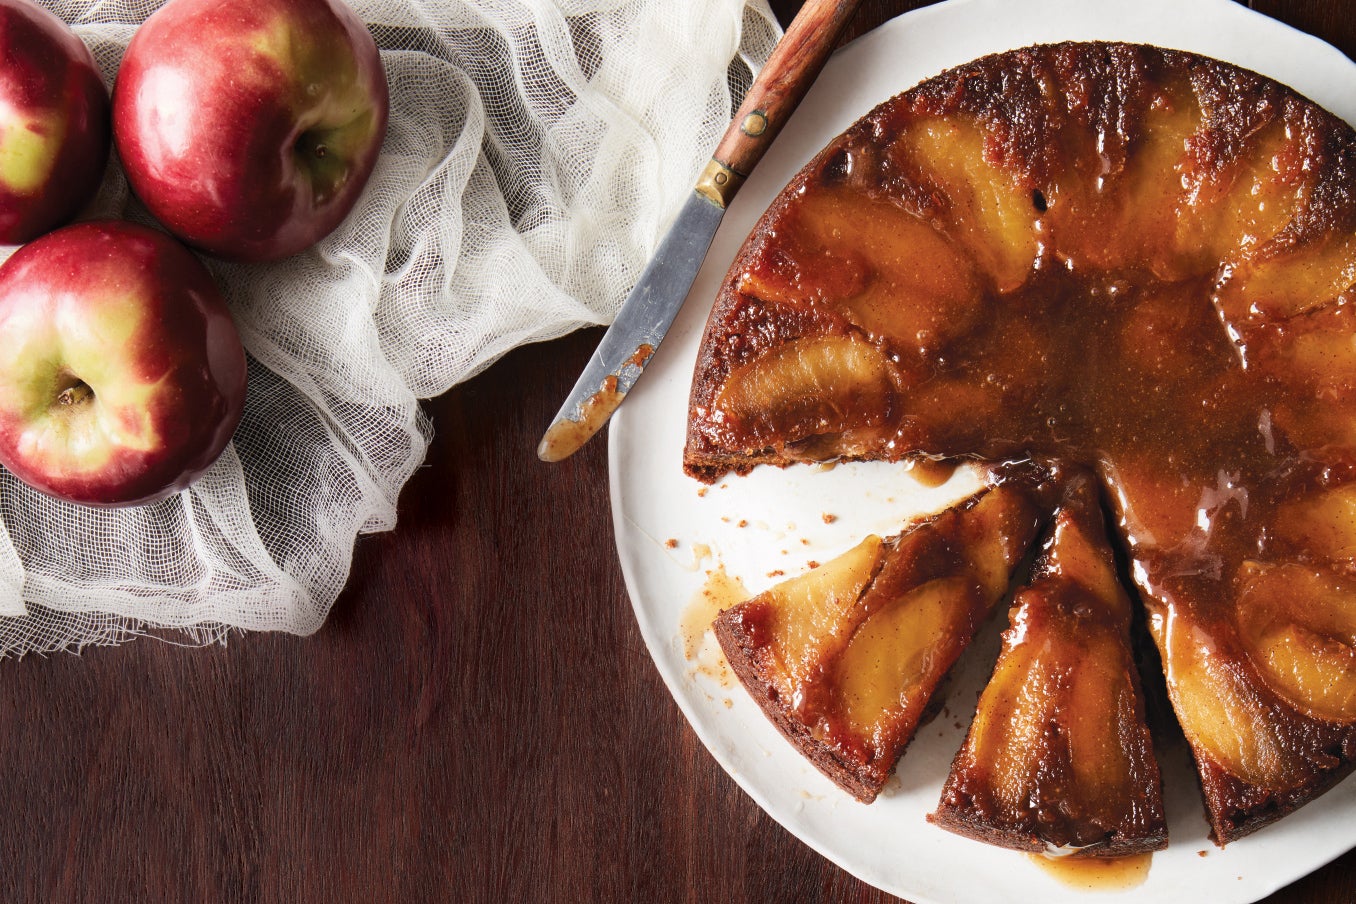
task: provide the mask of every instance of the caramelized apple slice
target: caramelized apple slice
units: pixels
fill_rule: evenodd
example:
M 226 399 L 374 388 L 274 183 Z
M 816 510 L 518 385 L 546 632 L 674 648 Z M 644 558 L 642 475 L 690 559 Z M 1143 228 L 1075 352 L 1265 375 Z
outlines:
M 874 753 L 869 765 L 883 780 L 916 729 L 936 689 L 1007 588 L 1012 571 L 1034 537 L 1038 514 L 1024 493 L 1002 486 L 980 497 L 966 512 L 953 510 L 938 517 L 925 532 L 906 536 L 884 565 L 871 590 L 869 612 L 832 668 L 831 686 L 823 689 L 825 708 L 834 713 L 836 742 L 849 750 L 863 746 Z
M 1270 687 L 1307 715 L 1347 725 L 1356 723 L 1356 582 L 1320 568 L 1295 564 L 1245 563 L 1240 573 L 1241 587 L 1237 602 L 1238 629 L 1251 658 Z
M 975 627 L 971 623 L 986 607 L 972 580 L 961 575 L 932 580 L 894 600 L 881 612 L 871 617 L 854 637 L 837 664 L 837 677 L 847 729 L 856 736 L 867 738 L 891 732 L 892 727 L 901 720 L 916 724 L 938 683 L 959 652 L 955 641 L 967 642 Z
M 1285 790 L 1302 782 L 1309 774 L 1303 757 L 1275 728 L 1275 709 L 1261 694 L 1246 663 L 1230 653 L 1230 630 L 1222 624 L 1211 631 L 1191 620 L 1180 607 L 1169 606 L 1154 613 L 1148 622 L 1162 655 L 1169 694 L 1179 722 L 1199 761 L 1203 757 L 1250 786 L 1274 791 Z
M 1304 201 L 1311 177 L 1301 165 L 1305 157 L 1302 133 L 1283 122 L 1277 122 L 1247 142 L 1250 146 L 1227 165 L 1195 167 L 1186 179 L 1186 194 L 1177 225 L 1176 242 L 1179 253 L 1196 261 L 1196 270 L 1206 270 L 1222 260 L 1239 260 L 1274 238 L 1289 224 Z
M 738 291 L 763 300 L 793 304 L 816 303 L 834 308 L 871 337 L 888 339 L 890 347 L 902 351 L 934 352 L 971 328 L 980 315 L 982 298 L 972 263 L 928 222 L 888 202 L 847 194 L 840 186 L 806 185 L 796 206 L 785 211 L 777 230 L 777 242 L 764 244 L 750 265 L 739 274 Z
M 865 199 L 830 196 L 811 199 L 806 213 L 816 225 L 819 240 L 827 245 L 855 249 L 874 262 L 874 278 L 856 295 L 845 300 L 842 308 L 850 320 L 869 333 L 890 339 L 892 347 L 925 353 L 937 351 L 973 327 L 982 310 L 980 286 L 971 262 L 927 222 L 891 204 Z
M 1068 171 L 1052 191 L 1047 218 L 1056 243 L 1058 256 L 1075 271 L 1087 268 L 1106 270 L 1147 268 L 1158 277 L 1173 280 L 1195 275 L 1179 258 L 1173 243 L 1183 191 L 1182 176 L 1186 169 L 1188 142 L 1201 126 L 1200 109 L 1188 86 L 1175 82 L 1159 88 L 1143 113 L 1142 126 L 1130 129 L 1125 168 L 1116 171 L 1100 146 L 1090 149 L 1097 161 L 1091 172 Z
M 1356 306 L 1337 305 L 1290 321 L 1287 331 L 1291 335 L 1289 352 L 1285 356 L 1284 374 L 1307 381 L 1315 395 L 1332 398 L 1344 393 L 1356 392 Z
M 782 212 L 773 241 L 765 240 L 756 249 L 747 265 L 736 276 L 736 289 L 742 294 L 767 302 L 795 306 L 811 303 L 822 303 L 834 307 L 864 291 L 874 278 L 874 269 L 867 256 L 847 242 L 823 242 L 812 222 L 798 205 L 788 207 Z M 823 193 L 823 188 L 807 187 L 800 199 L 803 205 L 807 198 Z
M 793 579 L 718 616 L 713 629 L 734 671 L 777 727 L 825 774 L 864 803 L 874 799 L 913 734 L 935 689 L 972 638 L 976 627 L 1006 590 L 1011 573 L 1039 528 L 1040 509 L 1028 492 L 1011 483 L 993 487 L 885 542 L 871 539 L 805 577 Z
M 1295 393 L 1277 399 L 1273 407 L 1266 412 L 1274 426 L 1276 435 L 1284 438 L 1295 448 L 1321 454 L 1333 448 L 1347 449 L 1356 448 L 1356 398 L 1344 392 L 1334 397 L 1300 397 Z
M 1345 483 L 1296 498 L 1283 500 L 1277 509 L 1273 530 L 1277 540 L 1293 551 L 1348 570 L 1356 568 L 1356 483 Z
M 1216 294 L 1215 303 L 1225 320 L 1239 330 L 1251 322 L 1275 323 L 1329 305 L 1339 299 L 1353 300 L 1353 287 L 1356 283 L 1356 237 L 1339 232 L 1333 236 L 1285 251 L 1277 250 L 1248 259 L 1234 267 Z
M 889 153 L 906 159 L 902 169 L 920 169 L 922 179 L 937 184 L 949 200 L 944 230 L 967 250 L 1000 292 L 1009 292 L 1026 283 L 1041 247 L 1036 225 L 1041 212 L 1033 202 L 1033 186 L 1024 174 L 993 163 L 985 153 L 986 142 L 982 127 L 955 119 L 923 118 L 908 125 Z
M 1032 583 L 1018 594 L 993 676 L 983 692 L 966 742 L 956 757 L 932 821 L 961 834 L 1023 850 L 1076 849 L 1078 855 L 1111 856 L 1160 849 L 1167 844 L 1158 769 L 1154 760 L 1130 644 L 1131 605 L 1118 581 L 1095 491 L 1089 479 L 1079 478 L 1059 512 Z
M 1266 412 L 1278 435 L 1296 448 L 1309 450 L 1356 445 L 1356 305 L 1335 303 L 1281 321 L 1252 325 L 1241 332 L 1241 346 L 1248 365 L 1261 377 L 1284 390 L 1275 394 Z
M 829 335 L 786 342 L 729 375 L 713 402 L 716 417 L 749 447 L 760 448 L 776 439 L 790 443 L 817 434 L 840 433 L 850 428 L 880 424 L 888 412 L 895 389 L 892 364 L 879 348 L 856 335 Z
M 850 637 L 854 621 L 862 616 L 857 604 L 866 587 L 879 570 L 883 552 L 882 539 L 871 534 L 853 548 L 824 565 L 778 585 L 750 601 L 749 609 L 766 608 L 767 614 L 763 630 L 767 633 L 769 655 L 765 675 L 788 699 L 815 673 L 823 660 L 832 656 L 835 648 Z
M 1248 364 L 1270 379 L 1295 390 L 1292 395 L 1302 398 L 1333 400 L 1356 393 L 1356 305 L 1333 304 L 1286 320 L 1282 323 L 1259 325 L 1239 334 Z

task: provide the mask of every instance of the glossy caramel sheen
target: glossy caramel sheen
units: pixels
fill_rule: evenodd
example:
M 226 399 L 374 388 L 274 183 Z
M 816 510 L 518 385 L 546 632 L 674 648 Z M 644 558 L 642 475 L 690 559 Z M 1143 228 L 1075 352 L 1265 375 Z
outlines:
M 1215 833 L 1226 841 L 1304 802 L 1350 769 L 1356 748 L 1356 643 L 1347 591 L 1356 543 L 1356 142 L 1348 126 L 1274 82 L 1225 64 L 1186 54 L 1130 45 L 1068 44 L 1009 52 L 948 72 L 880 106 L 824 150 L 778 197 L 736 260 L 708 323 L 694 382 L 685 465 L 703 480 L 763 463 L 850 458 L 900 460 L 913 456 L 1052 459 L 1093 470 L 1112 499 L 1178 717 L 1201 767 Z

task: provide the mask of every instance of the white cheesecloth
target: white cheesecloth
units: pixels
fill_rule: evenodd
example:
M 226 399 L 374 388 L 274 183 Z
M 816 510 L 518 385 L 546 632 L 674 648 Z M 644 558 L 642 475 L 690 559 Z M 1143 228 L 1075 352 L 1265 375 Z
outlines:
M 320 626 L 348 577 L 356 534 L 394 528 L 398 493 L 424 457 L 431 431 L 417 404 L 472 376 L 516 346 L 611 320 L 723 132 L 736 101 L 780 34 L 764 0 L 350 0 L 381 46 L 391 91 L 390 127 L 376 171 L 354 213 L 316 248 L 276 264 L 208 264 L 233 308 L 251 363 L 246 413 L 231 447 L 192 489 L 150 506 L 104 511 L 51 500 L 0 472 L 0 656 L 112 643 L 165 627 L 188 642 L 211 642 L 235 629 L 313 632 Z M 109 86 L 135 27 L 159 5 L 158 0 L 42 0 L 90 46 Z M 148 220 L 114 161 L 90 214 Z

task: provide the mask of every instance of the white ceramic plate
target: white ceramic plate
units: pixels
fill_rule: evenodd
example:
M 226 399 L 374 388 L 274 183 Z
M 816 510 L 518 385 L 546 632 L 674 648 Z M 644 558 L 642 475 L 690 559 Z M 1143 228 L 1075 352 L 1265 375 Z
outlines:
M 682 315 L 610 430 L 611 486 L 619 556 L 642 633 L 661 674 L 691 725 L 719 762 L 764 810 L 804 842 L 869 883 L 920 904 L 936 902 L 1085 901 L 1090 896 L 1053 878 L 1025 856 L 956 837 L 926 823 L 994 655 L 996 627 L 964 659 L 949 692 L 947 712 L 921 730 L 880 799 L 870 807 L 858 804 L 824 778 L 784 741 L 739 685 L 719 681 L 686 657 L 680 624 L 714 569 L 721 567 L 753 593 L 843 551 L 867 533 L 894 534 L 910 516 L 939 508 L 974 484 L 963 471 L 940 491 L 921 488 L 900 466 L 875 463 L 824 469 L 761 469 L 744 478 L 731 478 L 705 492 L 680 470 L 687 397 L 700 334 L 713 297 L 738 247 L 775 194 L 821 147 L 877 103 L 946 68 L 988 53 L 1040 42 L 1076 39 L 1116 39 L 1191 50 L 1243 65 L 1290 85 L 1350 122 L 1356 122 L 1356 65 L 1329 45 L 1225 0 L 952 0 L 897 18 L 838 52 L 729 212 Z M 1356 846 L 1356 780 L 1345 783 L 1285 820 L 1222 851 L 1209 842 L 1197 787 L 1185 750 L 1166 750 L 1163 765 L 1171 846 L 1155 855 L 1144 883 L 1096 893 L 1098 900 L 1227 904 L 1256 900 Z

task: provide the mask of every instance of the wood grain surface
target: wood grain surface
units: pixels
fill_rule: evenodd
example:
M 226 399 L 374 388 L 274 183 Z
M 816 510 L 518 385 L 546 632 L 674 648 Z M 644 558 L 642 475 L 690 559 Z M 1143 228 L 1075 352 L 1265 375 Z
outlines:
M 0 900 L 7 902 L 593 902 L 881 902 L 897 900 L 858 881 L 807 848 L 761 812 L 718 767 L 686 725 L 642 646 L 616 561 L 608 503 L 605 443 L 595 440 L 564 464 L 544 465 L 534 456 L 537 441 L 600 337 L 594 330 L 511 354 L 483 375 L 428 405 L 438 433 L 429 460 L 402 495 L 398 530 L 360 540 L 349 585 L 324 628 L 316 636 L 239 635 L 225 647 L 187 649 L 149 638 L 111 649 L 0 663 Z M 1356 48 L 1356 12 L 1346 0 L 1256 0 L 1255 8 L 1331 40 L 1350 55 Z M 1350 854 L 1268 899 L 1276 904 L 1345 904 L 1356 898 L 1356 854 Z M 918 3 L 866 0 L 854 27 L 860 32 Z M 773 2 L 785 22 L 798 4 Z

